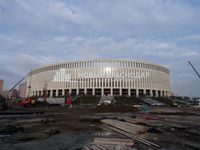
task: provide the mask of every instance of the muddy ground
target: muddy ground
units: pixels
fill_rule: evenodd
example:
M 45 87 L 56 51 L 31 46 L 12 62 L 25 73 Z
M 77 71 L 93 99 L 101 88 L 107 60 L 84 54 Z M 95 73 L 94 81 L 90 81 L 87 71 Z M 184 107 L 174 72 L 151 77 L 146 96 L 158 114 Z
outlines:
M 184 150 L 200 149 L 200 110 L 191 108 L 153 108 L 148 112 L 144 113 L 139 111 L 135 108 L 126 106 L 126 107 L 119 106 L 111 107 L 105 106 L 101 108 L 73 108 L 69 110 L 62 106 L 56 106 L 52 107 L 31 108 L 26 108 L 18 107 L 0 111 L 0 149 L 5 150 L 46 150 L 44 149 L 53 150 L 68 150 L 83 149 L 83 147 L 89 145 L 95 137 L 107 137 L 114 138 L 123 136 L 113 131 L 106 125 L 101 123 L 101 119 L 109 118 L 124 121 L 131 121 L 136 124 L 147 127 L 148 131 L 140 135 L 142 137 L 159 145 L 160 145 L 160 148 L 152 147 L 148 146 L 134 140 L 134 146 L 128 149 L 165 149 Z M 116 150 L 121 148 L 112 148 Z

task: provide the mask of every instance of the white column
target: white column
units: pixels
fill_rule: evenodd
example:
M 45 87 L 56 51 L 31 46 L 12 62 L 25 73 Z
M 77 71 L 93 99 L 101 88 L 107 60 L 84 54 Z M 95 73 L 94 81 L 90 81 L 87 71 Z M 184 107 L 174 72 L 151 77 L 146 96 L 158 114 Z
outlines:
M 139 95 L 139 91 L 137 87 L 136 92 L 136 97 L 140 96 Z
M 72 89 L 70 87 L 69 92 L 70 96 L 72 93 Z
M 160 93 L 160 97 L 163 97 L 163 91 L 161 89 Z
M 107 80 L 109 79 L 105 78 L 105 87 L 107 88 L 108 81 Z
M 104 86 L 104 78 L 101 78 L 101 82 L 103 88 Z
M 62 90 L 62 96 L 66 95 L 65 94 L 65 92 L 63 88 Z
M 84 93 L 86 96 L 87 92 L 87 89 L 85 87 L 84 89 Z
M 79 88 L 77 88 L 76 93 L 76 95 L 79 95 Z
M 153 93 L 151 88 L 150 91 L 150 96 L 153 97 Z
M 120 91 L 119 92 L 121 97 L 122 95 L 122 88 L 120 86 Z
M 96 89 L 92 88 L 92 95 L 95 95 L 95 90 Z
M 156 90 L 155 93 L 155 97 L 158 97 L 158 90 Z
M 101 93 L 102 97 L 104 94 L 104 90 L 105 89 L 101 88 Z
M 128 95 L 130 98 L 131 95 L 130 88 L 128 88 Z
M 143 88 L 143 94 L 146 95 L 146 90 L 147 89 Z

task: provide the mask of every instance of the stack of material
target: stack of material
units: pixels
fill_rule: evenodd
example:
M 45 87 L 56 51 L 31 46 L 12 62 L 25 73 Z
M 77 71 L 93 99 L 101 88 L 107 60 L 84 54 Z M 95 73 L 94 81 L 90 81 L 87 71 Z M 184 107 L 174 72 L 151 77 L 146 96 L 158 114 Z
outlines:
M 94 138 L 93 142 L 88 146 L 86 146 L 82 149 L 89 150 L 114 150 L 119 149 L 117 150 L 128 149 L 126 148 L 130 149 L 134 144 L 133 140 L 129 139 L 117 138 L 119 139 L 115 138 Z
M 98 105 L 105 104 L 112 104 L 116 102 L 113 96 L 101 96 L 101 98 Z
M 104 144 L 113 145 L 122 145 L 133 146 L 134 144 L 133 140 L 129 139 L 125 139 L 119 138 L 121 139 L 117 138 L 94 138 L 94 140 L 92 144 L 101 144 L 99 145 L 103 144 L 104 146 Z
M 100 121 L 102 121 L 102 122 L 109 125 L 113 127 L 115 127 L 122 130 L 130 133 L 135 134 L 145 133 L 147 130 L 148 129 L 142 126 L 138 125 L 136 125 L 131 123 L 119 121 L 117 120 L 108 119 L 104 119 Z
M 167 105 L 163 103 L 151 98 L 146 98 L 142 99 L 143 101 L 152 106 L 163 106 Z
M 137 141 L 147 145 L 149 146 L 153 146 L 160 147 L 160 146 L 156 144 L 144 139 L 139 137 L 138 135 L 141 133 L 145 133 L 147 130 L 148 129 L 142 126 L 136 125 L 128 122 L 124 122 L 116 120 L 108 119 L 103 119 L 105 120 L 100 120 L 104 123 L 108 125 L 109 125 L 110 128 L 116 132 L 120 133 L 120 134 Z

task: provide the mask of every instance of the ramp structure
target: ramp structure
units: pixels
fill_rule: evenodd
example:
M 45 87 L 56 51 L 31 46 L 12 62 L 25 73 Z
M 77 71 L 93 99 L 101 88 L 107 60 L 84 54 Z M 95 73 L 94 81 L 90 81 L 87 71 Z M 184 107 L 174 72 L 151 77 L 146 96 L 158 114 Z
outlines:
M 98 104 L 98 105 L 107 104 L 112 104 L 116 102 L 114 98 L 114 96 L 101 96 L 101 98 Z

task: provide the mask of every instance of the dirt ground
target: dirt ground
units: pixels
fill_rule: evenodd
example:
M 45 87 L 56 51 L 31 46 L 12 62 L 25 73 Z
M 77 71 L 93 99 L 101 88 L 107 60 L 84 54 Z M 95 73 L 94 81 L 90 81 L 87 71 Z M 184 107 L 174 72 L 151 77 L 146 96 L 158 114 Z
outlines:
M 136 124 L 147 127 L 148 131 L 140 136 L 161 146 L 158 148 L 148 146 L 134 140 L 134 146 L 130 149 L 165 149 L 184 150 L 200 149 L 200 110 L 191 108 L 153 108 L 148 112 L 140 112 L 135 108 L 128 106 L 116 106 L 110 107 L 106 106 L 95 108 L 73 108 L 69 110 L 62 106 L 57 106 L 49 107 L 32 108 L 26 108 L 18 107 L 0 111 L 0 149 L 5 150 L 37 150 L 45 150 L 43 149 L 55 150 L 59 149 L 68 150 L 83 149 L 83 147 L 90 144 L 95 137 L 108 137 L 113 138 L 120 137 L 123 136 L 113 131 L 106 125 L 101 123 L 101 119 L 108 118 L 123 121 L 130 121 L 130 120 Z

